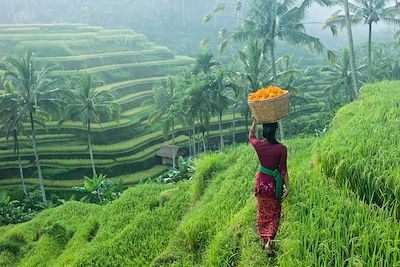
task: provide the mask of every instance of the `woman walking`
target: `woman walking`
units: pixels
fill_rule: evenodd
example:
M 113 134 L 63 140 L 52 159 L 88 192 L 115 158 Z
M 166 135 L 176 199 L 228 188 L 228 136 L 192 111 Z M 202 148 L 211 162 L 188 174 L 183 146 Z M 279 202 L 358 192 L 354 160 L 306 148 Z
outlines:
M 264 243 L 264 249 L 268 255 L 273 255 L 273 241 L 277 232 L 279 224 L 281 208 L 281 202 L 286 198 L 289 191 L 289 185 L 287 167 L 287 148 L 276 140 L 276 132 L 278 127 L 278 123 L 269 123 L 263 124 L 263 139 L 258 139 L 255 135 L 257 122 L 253 116 L 253 123 L 250 129 L 249 136 L 249 140 L 255 149 L 260 162 L 260 166 L 256 176 L 255 196 L 257 197 L 257 226 L 261 237 Z M 283 181 L 285 185 L 283 188 Z

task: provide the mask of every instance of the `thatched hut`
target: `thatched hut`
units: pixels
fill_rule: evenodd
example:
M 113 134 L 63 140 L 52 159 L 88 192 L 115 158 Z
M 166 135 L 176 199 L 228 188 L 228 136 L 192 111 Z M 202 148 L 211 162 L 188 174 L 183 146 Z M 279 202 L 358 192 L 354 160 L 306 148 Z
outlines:
M 183 154 L 179 147 L 177 146 L 169 145 L 165 145 L 155 154 L 158 156 L 162 158 L 162 164 L 167 165 L 172 165 L 173 163 L 173 154 L 175 151 L 175 157 L 176 159 Z

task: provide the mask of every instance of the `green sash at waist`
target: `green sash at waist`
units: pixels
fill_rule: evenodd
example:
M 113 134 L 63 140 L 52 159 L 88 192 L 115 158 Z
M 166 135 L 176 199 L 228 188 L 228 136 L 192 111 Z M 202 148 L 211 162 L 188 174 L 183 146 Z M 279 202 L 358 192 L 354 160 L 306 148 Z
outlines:
M 282 201 L 281 200 L 283 193 L 283 182 L 279 169 L 272 170 L 268 169 L 261 165 L 260 164 L 259 170 L 263 173 L 269 176 L 271 176 L 275 178 L 276 185 L 275 192 L 276 197 L 278 201 Z

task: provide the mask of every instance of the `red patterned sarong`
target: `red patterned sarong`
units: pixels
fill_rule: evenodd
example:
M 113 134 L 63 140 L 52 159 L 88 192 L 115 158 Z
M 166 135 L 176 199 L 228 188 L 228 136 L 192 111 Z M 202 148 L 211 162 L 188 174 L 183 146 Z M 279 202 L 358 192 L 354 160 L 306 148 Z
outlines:
M 278 200 L 274 197 L 270 196 L 265 196 L 257 195 L 257 215 L 258 219 L 257 224 L 260 236 L 265 240 L 274 239 L 278 229 L 281 209 L 281 205 Z

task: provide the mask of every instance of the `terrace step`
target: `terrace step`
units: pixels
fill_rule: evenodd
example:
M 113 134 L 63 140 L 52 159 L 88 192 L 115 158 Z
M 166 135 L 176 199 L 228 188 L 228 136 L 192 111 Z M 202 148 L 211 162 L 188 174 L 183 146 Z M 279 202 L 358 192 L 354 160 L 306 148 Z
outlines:
M 135 138 L 116 143 L 103 145 L 93 145 L 92 147 L 95 158 L 109 159 L 116 157 L 128 156 L 134 153 L 139 152 L 151 145 L 159 144 L 164 142 L 164 137 L 162 132 L 154 132 L 154 133 L 138 136 L 131 136 Z M 81 145 L 73 145 L 66 147 L 62 146 L 49 148 L 50 147 L 39 147 L 39 152 L 42 159 L 61 159 L 82 158 L 86 159 L 88 154 L 86 143 Z M 11 149 L 6 151 L 0 151 L 0 158 L 5 161 L 16 159 Z M 32 147 L 27 149 L 21 149 L 21 153 L 22 159 L 32 159 L 33 151 Z M 176 135 L 187 135 L 187 129 L 177 125 L 176 130 Z M 229 130 L 233 122 L 229 120 L 222 122 L 223 130 Z M 214 122 L 210 124 L 210 131 L 218 131 L 218 124 Z M 245 120 L 240 120 L 240 116 L 235 123 L 239 127 L 245 124 Z M 198 127 L 195 128 L 198 132 Z
M 122 40 L 116 37 L 108 36 L 104 36 L 88 40 L 80 39 L 82 40 L 39 40 L 26 42 L 22 41 L 12 42 L 13 44 L 3 48 L 2 54 L 13 55 L 19 55 L 24 53 L 28 49 L 34 49 L 37 56 L 57 56 L 80 55 L 106 52 L 126 51 L 146 49 L 154 48 L 155 45 L 142 36 L 131 36 L 130 38 L 126 38 Z
M 148 178 L 153 178 L 157 177 L 168 169 L 163 165 L 154 165 L 151 169 L 137 172 L 126 175 L 113 177 L 108 177 L 115 182 L 119 182 L 121 179 L 124 183 L 124 185 L 131 185 L 137 183 L 142 180 L 146 180 Z M 49 187 L 63 189 L 77 187 L 83 185 L 83 179 L 56 180 L 49 178 L 44 180 L 44 184 L 47 189 Z M 20 186 L 21 182 L 21 178 L 9 178 L 7 179 L 0 179 L 0 188 L 7 186 Z M 38 186 L 39 182 L 38 178 L 24 178 L 24 181 L 27 186 Z
M 166 60 L 174 58 L 174 55 L 166 48 L 161 48 L 145 50 L 126 51 L 108 52 L 93 54 L 89 54 L 70 56 L 39 57 L 35 57 L 35 59 L 39 64 L 44 65 L 58 64 L 64 70 L 74 70 L 79 69 L 92 68 L 101 65 L 110 65 L 120 63 L 136 63 L 162 59 Z
M 110 71 L 117 70 L 122 68 L 139 67 L 151 67 L 167 65 L 179 64 L 183 63 L 180 60 L 176 59 L 172 59 L 168 60 L 159 61 L 153 61 L 134 63 L 129 63 L 115 64 L 100 66 L 93 67 L 80 70 L 81 71 L 86 71 L 87 73 L 94 74 L 104 71 Z M 60 76 L 64 76 L 76 74 L 79 70 L 66 70 L 62 71 L 53 71 L 52 74 L 55 75 Z
M 156 165 L 160 165 L 162 160 L 154 155 L 163 144 L 159 144 L 148 148 L 138 154 L 126 157 L 118 158 L 114 160 L 95 160 L 98 173 L 121 175 L 134 172 L 146 170 Z M 65 173 L 56 175 L 58 177 L 52 176 L 58 179 L 63 179 L 63 177 L 82 177 L 85 175 L 91 175 L 91 164 L 89 159 L 84 160 L 43 160 L 42 163 L 44 176 L 47 179 L 46 171 L 55 168 L 61 168 L 65 169 Z M 236 140 L 239 142 L 247 140 L 247 132 L 245 131 L 245 127 L 237 127 Z M 25 174 L 32 177 L 36 176 L 33 162 L 24 167 Z M 184 148 L 186 145 L 188 140 L 186 136 L 178 136 L 176 140 L 176 144 Z M 1 168 L 2 173 L 8 176 L 16 175 L 15 174 L 18 169 L 11 167 L 7 169 Z M 212 131 L 209 140 L 212 143 L 219 143 L 219 131 Z M 228 134 L 225 139 L 231 139 Z M 226 140 L 226 144 L 230 143 Z M 59 162 L 63 162 L 61 166 Z

